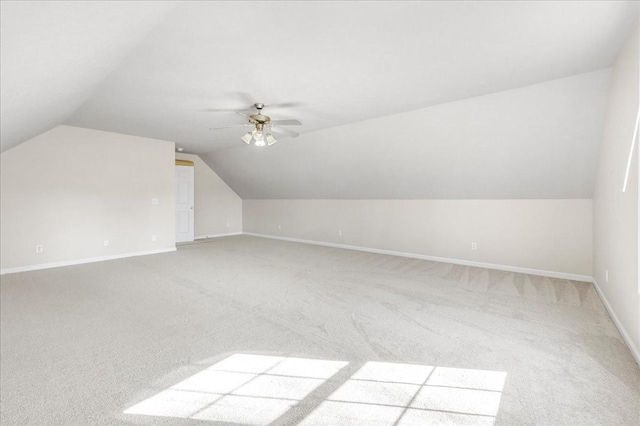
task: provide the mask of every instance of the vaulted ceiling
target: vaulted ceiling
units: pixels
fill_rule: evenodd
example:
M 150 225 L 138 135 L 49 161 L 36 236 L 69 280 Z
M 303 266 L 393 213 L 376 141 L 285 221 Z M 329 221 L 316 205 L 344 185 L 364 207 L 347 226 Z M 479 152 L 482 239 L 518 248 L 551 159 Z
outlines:
M 60 124 L 68 123 L 72 116 L 92 95 L 109 74 L 116 69 L 141 40 L 174 5 L 164 3 L 120 2 L 4 2 L 0 2 L 0 52 L 1 56 L 0 129 L 2 152 Z
M 575 198 L 590 197 L 607 92 L 608 69 L 638 16 L 638 2 L 393 2 L 2 2 L 2 43 L 1 144 L 4 151 L 60 123 L 173 141 L 189 152 L 200 154 L 243 198 Z M 298 139 L 282 138 L 277 145 L 263 149 L 241 143 L 242 128 L 214 130 L 208 128 L 242 123 L 242 116 L 222 110 L 245 109 L 255 102 L 266 103 L 265 112 L 274 118 L 297 118 L 303 122 Z

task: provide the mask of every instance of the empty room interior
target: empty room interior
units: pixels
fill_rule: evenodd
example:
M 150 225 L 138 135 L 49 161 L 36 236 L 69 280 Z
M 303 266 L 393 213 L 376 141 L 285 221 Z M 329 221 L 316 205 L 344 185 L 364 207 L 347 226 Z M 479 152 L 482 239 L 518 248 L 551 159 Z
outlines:
M 205 2 L 1 1 L 0 330 L 0 425 L 19 425 L 338 426 L 483 425 L 640 425 L 639 141 L 640 99 L 640 1 L 433 1 Z

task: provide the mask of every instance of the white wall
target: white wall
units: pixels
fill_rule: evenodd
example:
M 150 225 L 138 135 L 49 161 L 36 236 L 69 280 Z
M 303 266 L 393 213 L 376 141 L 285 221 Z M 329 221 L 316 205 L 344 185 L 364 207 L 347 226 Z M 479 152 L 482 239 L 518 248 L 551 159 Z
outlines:
M 636 146 L 627 191 L 622 193 L 623 184 L 639 106 L 639 86 L 640 36 L 637 26 L 616 60 L 613 68 L 604 131 L 600 147 L 598 169 L 594 197 L 594 277 L 601 292 L 609 306 L 612 315 L 635 353 L 636 358 L 640 364 L 640 301 L 638 277 L 638 146 Z M 605 276 L 608 270 L 608 282 Z
M 425 255 L 579 275 L 586 279 L 592 275 L 592 200 L 243 200 L 244 232 L 263 234 Z M 472 251 L 470 246 L 473 241 L 478 242 L 478 250 Z M 337 236 L 339 229 L 343 231 L 342 237 Z
M 175 248 L 174 200 L 174 143 L 63 125 L 59 126 L 1 154 L 0 205 L 1 223 L 1 267 L 4 273 L 14 268 L 159 250 L 171 250 Z M 35 254 L 35 245 L 44 245 L 44 253 Z M 152 205 L 151 198 L 157 198 L 160 204 Z M 109 240 L 109 246 L 103 246 L 103 240 Z M 151 235 L 156 235 L 156 241 L 152 241 Z
M 195 238 L 202 238 L 216 235 L 242 232 L 242 200 L 215 172 L 196 155 L 178 153 L 175 158 L 193 161 L 195 166 L 194 181 L 195 188 L 194 195 Z

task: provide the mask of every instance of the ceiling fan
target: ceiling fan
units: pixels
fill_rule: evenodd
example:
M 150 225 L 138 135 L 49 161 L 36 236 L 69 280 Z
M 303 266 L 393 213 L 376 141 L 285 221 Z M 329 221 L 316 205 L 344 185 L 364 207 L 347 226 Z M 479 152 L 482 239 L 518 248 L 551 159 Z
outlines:
M 252 114 L 240 111 L 235 111 L 248 119 L 248 123 L 214 128 L 210 128 L 210 130 L 215 130 L 224 128 L 253 126 L 253 129 L 240 138 L 248 145 L 253 141 L 256 146 L 270 146 L 276 143 L 277 139 L 273 135 L 273 133 L 284 136 L 296 137 L 300 134 L 280 126 L 295 125 L 303 124 L 298 120 L 293 119 L 279 120 L 273 120 L 268 116 L 263 114 L 262 111 L 265 105 L 261 103 L 256 103 L 252 106 L 256 109 L 256 113 Z

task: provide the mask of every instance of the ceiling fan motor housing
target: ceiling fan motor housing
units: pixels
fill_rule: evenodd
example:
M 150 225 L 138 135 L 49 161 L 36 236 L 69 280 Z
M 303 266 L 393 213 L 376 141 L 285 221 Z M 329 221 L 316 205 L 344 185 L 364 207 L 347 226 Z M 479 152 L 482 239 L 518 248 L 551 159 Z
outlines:
M 262 109 L 264 108 L 264 104 L 262 103 L 255 103 L 254 106 L 257 110 L 257 114 L 252 114 L 254 115 L 249 116 L 251 122 L 257 125 L 261 125 L 261 127 L 270 122 L 270 117 L 267 116 L 262 114 Z M 262 131 L 262 128 L 257 129 Z
M 264 115 L 260 114 L 255 114 L 250 116 L 249 117 L 251 121 L 252 122 L 262 124 L 266 124 L 271 120 L 269 116 Z

